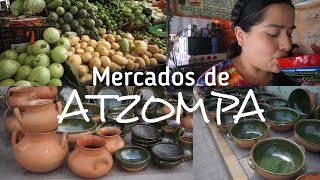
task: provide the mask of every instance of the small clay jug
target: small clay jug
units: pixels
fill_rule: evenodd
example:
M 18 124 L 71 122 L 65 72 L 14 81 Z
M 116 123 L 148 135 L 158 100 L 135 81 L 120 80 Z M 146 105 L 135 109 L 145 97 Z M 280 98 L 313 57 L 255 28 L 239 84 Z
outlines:
M 125 142 L 124 141 L 120 136 L 121 131 L 119 128 L 113 127 L 102 127 L 104 128 L 100 128 L 97 132 L 97 136 L 98 135 L 102 137 L 106 140 L 107 144 L 106 147 L 108 151 L 109 151 L 111 155 L 114 155 L 116 151 L 120 149 L 125 146 Z
M 40 97 L 40 99 L 52 99 L 52 100 L 56 99 L 56 94 L 57 96 L 58 91 L 57 87 L 53 86 L 37 86 L 33 87 L 33 92 L 38 94 Z
M 24 86 L 22 87 L 15 87 L 8 89 L 7 94 L 7 104 L 10 109 L 19 108 L 23 111 L 24 110 L 22 106 L 23 106 L 23 103 L 29 100 L 39 99 L 40 97 L 39 95 L 33 92 L 33 87 L 28 86 Z
M 105 139 L 101 137 L 92 135 L 88 135 L 82 137 L 78 139 L 76 148 L 70 155 L 68 159 L 68 164 L 70 169 L 77 175 L 84 178 L 97 178 L 105 175 L 111 170 L 113 163 L 112 157 L 106 148 L 107 143 Z
M 192 132 L 193 130 L 193 113 L 186 113 L 186 116 L 182 118 L 181 123 L 181 125 L 184 129 L 185 127 L 185 130 Z
M 193 141 L 190 137 L 184 136 L 180 136 L 179 139 L 178 144 L 183 148 L 184 152 L 184 160 L 191 160 L 193 157 Z
M 15 116 L 17 120 L 18 120 L 23 131 L 35 133 L 49 132 L 58 128 L 58 120 L 57 116 L 62 113 L 62 105 L 60 101 L 55 104 L 54 105 L 53 100 L 47 99 L 39 99 L 37 100 L 26 101 L 23 105 L 25 110 L 24 112 L 19 112 L 21 111 L 17 108 L 14 109 Z
M 20 129 L 20 126 L 18 121 L 14 115 L 14 114 L 10 109 L 6 109 L 3 115 L 4 122 L 5 126 L 5 128 L 8 134 L 11 136 L 13 131 L 16 129 Z
M 68 153 L 67 134 L 65 133 L 61 135 L 57 134 L 56 130 L 50 132 L 42 133 L 30 133 L 19 130 L 15 130 L 12 135 L 11 140 L 12 145 L 16 161 L 25 169 L 32 172 L 42 173 L 51 171 L 59 167 L 64 161 Z

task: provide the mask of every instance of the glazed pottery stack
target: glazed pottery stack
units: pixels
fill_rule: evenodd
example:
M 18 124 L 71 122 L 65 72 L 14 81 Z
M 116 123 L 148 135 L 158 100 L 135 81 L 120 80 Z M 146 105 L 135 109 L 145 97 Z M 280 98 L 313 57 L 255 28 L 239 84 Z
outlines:
M 189 137 L 185 136 L 180 136 L 179 138 L 178 145 L 179 145 L 183 148 L 184 152 L 183 159 L 185 160 L 189 160 L 193 159 L 193 139 Z
M 134 125 L 131 130 L 132 134 L 132 138 L 131 141 L 133 145 L 137 146 L 142 147 L 148 150 L 154 145 L 158 143 L 160 140 L 160 133 L 156 128 L 151 125 L 145 124 L 136 124 L 138 125 Z
M 183 162 L 184 154 L 184 149 L 180 146 L 176 144 L 168 143 L 159 143 L 155 145 L 151 148 L 151 150 L 152 156 L 155 163 L 157 165 L 164 168 L 172 168 L 176 166 L 177 166 Z

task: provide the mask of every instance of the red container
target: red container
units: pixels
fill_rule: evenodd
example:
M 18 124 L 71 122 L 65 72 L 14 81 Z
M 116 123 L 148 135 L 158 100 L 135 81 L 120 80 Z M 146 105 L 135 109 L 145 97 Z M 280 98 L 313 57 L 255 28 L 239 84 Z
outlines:
M 320 66 L 320 54 L 313 54 L 311 55 L 305 55 L 296 57 L 284 58 L 278 59 L 279 64 L 281 68 L 298 68 L 309 67 Z

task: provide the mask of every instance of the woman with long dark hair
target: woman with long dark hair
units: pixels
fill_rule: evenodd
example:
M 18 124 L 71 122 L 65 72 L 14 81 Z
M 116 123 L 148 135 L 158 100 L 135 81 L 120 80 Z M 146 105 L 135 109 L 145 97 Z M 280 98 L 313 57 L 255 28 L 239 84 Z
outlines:
M 197 82 L 197 86 L 206 86 L 205 79 L 205 73 L 212 72 L 212 68 L 216 68 L 217 75 L 221 72 L 228 72 L 230 79 L 227 81 L 230 86 L 266 86 L 270 85 L 277 86 L 286 86 L 301 85 L 287 76 L 281 71 L 277 58 L 278 59 L 287 56 L 289 51 L 291 50 L 292 42 L 291 35 L 295 27 L 295 9 L 291 1 L 292 0 L 238 0 L 235 5 L 232 14 L 231 20 L 233 24 L 232 28 L 238 41 L 232 43 L 227 52 L 227 60 L 211 68 L 200 77 Z M 218 80 L 209 76 L 209 83 L 214 79 Z

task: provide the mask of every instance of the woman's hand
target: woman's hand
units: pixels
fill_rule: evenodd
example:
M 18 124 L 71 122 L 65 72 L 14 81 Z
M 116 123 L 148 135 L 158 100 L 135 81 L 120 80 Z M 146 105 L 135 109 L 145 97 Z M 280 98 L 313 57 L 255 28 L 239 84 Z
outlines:
M 320 47 L 315 44 L 312 44 L 311 46 L 312 50 L 316 53 L 320 53 Z

